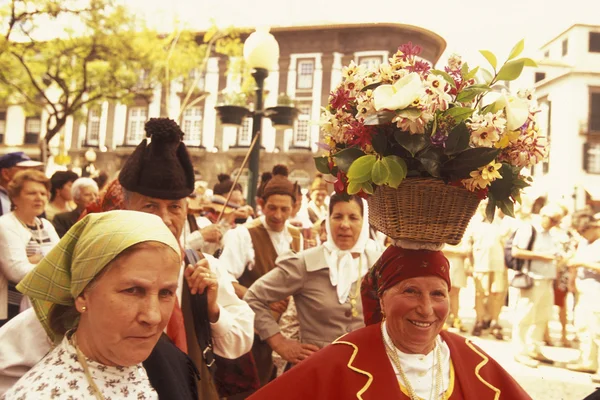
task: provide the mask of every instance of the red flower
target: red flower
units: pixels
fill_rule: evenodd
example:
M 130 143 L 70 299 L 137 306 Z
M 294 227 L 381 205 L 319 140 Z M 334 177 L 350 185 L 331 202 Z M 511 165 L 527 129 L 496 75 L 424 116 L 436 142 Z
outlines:
M 414 63 L 414 65 L 407 66 L 407 70 L 411 72 L 424 73 L 428 73 L 431 67 L 429 63 L 422 61 L 419 60 Z
M 398 47 L 398 49 L 402 52 L 405 57 L 410 57 L 418 55 L 421 53 L 422 49 L 421 47 L 417 45 L 413 46 L 412 42 L 409 41 L 409 42 Z
M 338 171 L 337 175 L 337 179 L 334 184 L 334 188 L 336 192 L 337 193 L 344 193 L 346 188 L 347 180 L 345 175 L 342 171 Z
M 336 92 L 330 92 L 330 103 L 331 107 L 337 110 L 339 109 L 341 110 L 349 108 L 350 104 L 355 98 L 350 96 L 350 92 L 342 87 L 339 87 Z
M 347 142 L 352 145 L 357 145 L 363 148 L 372 143 L 372 137 L 376 132 L 375 128 L 371 126 L 366 126 L 361 122 L 357 120 L 350 121 L 350 128 L 345 132 L 349 135 L 353 137 Z

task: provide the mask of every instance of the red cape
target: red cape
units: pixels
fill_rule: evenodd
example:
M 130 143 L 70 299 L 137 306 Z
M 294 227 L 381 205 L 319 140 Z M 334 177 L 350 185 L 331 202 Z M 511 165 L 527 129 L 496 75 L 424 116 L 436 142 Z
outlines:
M 393 399 L 409 399 L 400 391 L 400 386 L 384 348 L 380 324 L 375 324 L 350 333 L 338 339 L 331 345 L 319 351 L 251 396 L 250 400 L 285 398 L 289 400 L 340 400 L 357 399 L 370 400 Z M 502 399 L 523 400 L 531 398 L 501 366 L 482 350 L 464 337 L 443 331 L 440 335 L 448 345 L 455 372 L 454 388 L 449 400 L 498 400 Z

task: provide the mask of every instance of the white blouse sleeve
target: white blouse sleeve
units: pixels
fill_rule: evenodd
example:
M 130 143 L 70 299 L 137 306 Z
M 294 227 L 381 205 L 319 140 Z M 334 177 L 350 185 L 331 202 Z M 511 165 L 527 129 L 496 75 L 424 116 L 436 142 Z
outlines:
M 254 251 L 250 234 L 247 227 L 243 226 L 239 226 L 228 231 L 223 238 L 224 249 L 219 259 L 220 261 L 234 278 L 238 279 L 244 273 L 246 266 L 254 261 Z
M 0 329 L 0 396 L 13 386 L 19 379 L 41 360 L 51 349 L 50 342 L 44 329 L 37 318 L 33 308 L 31 308 L 14 317 Z
M 254 337 L 254 313 L 247 303 L 237 297 L 232 284 L 232 277 L 219 259 L 204 253 L 204 257 L 208 260 L 211 270 L 217 274 L 219 286 L 218 293 L 217 302 L 220 308 L 220 315 L 218 321 L 211 325 L 213 344 L 215 353 L 223 357 L 232 359 L 237 358 L 250 351 Z
M 4 274 L 11 282 L 16 283 L 20 282 L 24 277 L 35 265 L 30 263 L 26 251 L 26 242 L 23 241 L 23 235 L 7 224 L 0 225 L 0 273 Z

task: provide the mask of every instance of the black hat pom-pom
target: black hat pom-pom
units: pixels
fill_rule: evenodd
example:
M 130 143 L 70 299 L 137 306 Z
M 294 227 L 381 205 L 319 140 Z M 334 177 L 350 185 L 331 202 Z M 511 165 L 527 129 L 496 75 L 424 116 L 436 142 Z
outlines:
M 145 123 L 146 136 L 151 137 L 153 141 L 171 142 L 176 143 L 180 142 L 183 138 L 184 133 L 181 130 L 176 122 L 167 118 L 151 118 Z

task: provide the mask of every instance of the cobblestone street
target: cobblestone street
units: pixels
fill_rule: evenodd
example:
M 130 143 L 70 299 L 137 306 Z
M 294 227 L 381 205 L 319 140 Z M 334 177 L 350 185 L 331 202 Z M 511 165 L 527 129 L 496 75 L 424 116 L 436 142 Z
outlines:
M 531 396 L 535 400 L 581 400 L 594 391 L 597 385 L 592 382 L 589 374 L 568 371 L 564 366 L 578 357 L 578 350 L 574 348 L 544 347 L 543 354 L 556 361 L 554 366 L 543 365 L 537 368 L 531 368 L 516 362 L 514 358 L 514 351 L 510 342 L 511 312 L 511 307 L 504 307 L 501 317 L 504 329 L 505 341 L 496 340 L 486 332 L 480 337 L 472 337 L 469 334 L 475 320 L 475 312 L 473 308 L 474 296 L 471 279 L 468 288 L 461 290 L 461 317 L 468 331 L 465 335 L 471 337 L 475 343 L 487 352 L 515 377 L 515 378 Z M 552 337 L 557 340 L 560 336 L 560 326 L 556 317 L 550 327 Z M 573 339 L 573 326 L 569 328 L 569 338 Z

